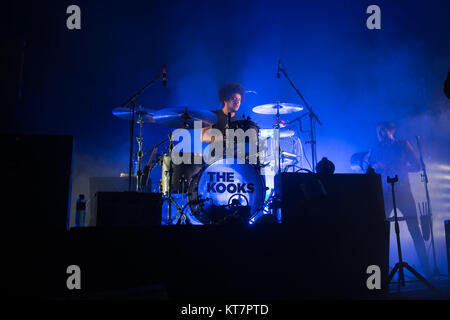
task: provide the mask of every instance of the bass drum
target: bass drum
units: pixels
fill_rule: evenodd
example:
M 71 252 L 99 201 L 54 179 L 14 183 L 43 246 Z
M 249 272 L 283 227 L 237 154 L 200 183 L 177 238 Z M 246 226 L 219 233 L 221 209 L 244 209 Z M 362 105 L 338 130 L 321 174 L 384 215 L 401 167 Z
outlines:
M 235 159 L 226 158 L 220 159 L 205 167 L 194 176 L 191 181 L 188 194 L 190 203 L 191 214 L 199 221 L 204 224 L 213 224 L 215 211 L 219 208 L 231 208 L 237 206 L 250 206 L 250 215 L 253 216 L 263 209 L 266 190 L 264 179 L 257 166 L 248 163 L 242 164 L 237 164 Z M 210 199 L 205 201 L 206 197 Z M 226 162 L 234 162 L 231 164 Z

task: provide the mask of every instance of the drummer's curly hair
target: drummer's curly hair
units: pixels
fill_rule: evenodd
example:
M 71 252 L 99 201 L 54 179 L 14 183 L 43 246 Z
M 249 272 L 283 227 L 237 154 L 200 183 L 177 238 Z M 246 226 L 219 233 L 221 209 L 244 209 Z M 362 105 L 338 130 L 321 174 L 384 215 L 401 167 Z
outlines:
M 219 88 L 218 93 L 220 101 L 224 106 L 225 102 L 225 101 L 229 100 L 235 93 L 239 93 L 241 96 L 242 101 L 243 101 L 245 92 L 243 87 L 241 84 L 237 83 L 227 83 L 225 84 Z

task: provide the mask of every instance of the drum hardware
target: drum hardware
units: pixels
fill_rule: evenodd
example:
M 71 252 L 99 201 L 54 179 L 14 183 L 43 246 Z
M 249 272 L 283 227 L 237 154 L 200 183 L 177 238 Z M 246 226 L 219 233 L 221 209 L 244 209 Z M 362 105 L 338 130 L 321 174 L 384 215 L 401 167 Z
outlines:
M 294 136 L 295 134 L 296 133 L 292 130 L 288 129 L 285 127 L 281 127 L 281 124 L 280 127 L 280 138 L 284 138 Z M 270 129 L 260 129 L 260 136 L 264 138 L 270 138 L 274 136 L 274 129 L 272 128 Z
M 260 167 L 262 168 L 268 165 L 274 169 L 273 175 L 274 177 L 280 174 L 283 170 L 287 170 L 293 166 L 297 167 L 300 161 L 298 157 L 299 152 L 302 153 L 302 149 L 297 140 L 294 141 L 295 132 L 292 128 L 291 122 L 286 120 L 281 119 L 281 115 L 292 114 L 303 110 L 303 107 L 297 104 L 287 103 L 283 103 L 278 101 L 275 103 L 266 104 L 254 107 L 252 111 L 256 113 L 270 115 L 275 115 L 275 118 L 272 129 L 263 129 L 259 132 L 261 137 L 271 139 L 271 153 L 273 158 L 268 163 Z M 265 177 L 273 180 L 274 188 L 264 206 L 267 208 L 268 213 L 273 215 L 273 219 L 279 222 L 281 219 L 279 212 L 280 207 L 276 205 L 280 195 L 274 194 L 273 190 L 276 190 L 275 185 L 275 180 L 272 176 L 272 173 L 268 173 L 270 177 Z M 292 139 L 292 145 L 287 147 L 288 150 L 284 150 L 286 143 L 290 143 Z M 282 149 L 282 138 L 284 140 Z M 256 218 L 255 216 L 251 218 Z
M 275 103 L 265 104 L 254 107 L 252 111 L 259 114 L 272 115 L 276 116 L 272 130 L 268 129 L 263 129 L 261 133 L 261 137 L 272 137 L 274 140 L 273 151 L 275 151 L 275 174 L 280 173 L 281 171 L 281 145 L 280 140 L 281 136 L 286 137 L 292 136 L 296 133 L 291 130 L 287 129 L 279 130 L 285 127 L 289 122 L 280 119 L 280 114 L 290 114 L 298 112 L 304 109 L 300 105 L 289 103 L 282 103 L 278 101 Z
M 137 180 L 137 184 L 136 189 L 138 192 L 142 191 L 142 187 L 143 183 L 142 179 L 143 177 L 143 173 L 141 170 L 142 159 L 143 155 L 142 148 L 143 139 L 142 134 L 142 129 L 144 121 L 142 119 L 141 114 L 142 113 L 138 112 L 138 118 L 137 122 L 139 126 L 139 135 L 136 139 L 138 143 L 138 148 L 137 157 L 138 161 Z M 143 106 L 139 106 L 140 109 Z
M 149 174 L 151 169 L 150 168 L 152 167 L 150 167 L 153 162 L 153 159 L 156 153 L 157 149 L 158 148 L 154 148 L 151 155 L 149 160 L 146 166 L 144 166 L 143 170 L 143 174 L 140 187 L 142 191 L 147 191 L 147 187 Z M 150 182 L 150 187 L 151 185 L 151 180 Z
M 259 220 L 263 216 L 272 216 L 272 213 L 271 206 L 274 199 L 274 189 L 271 189 L 270 193 L 266 200 L 265 199 L 264 204 L 262 209 L 263 210 L 254 214 L 250 217 L 250 221 L 252 224 Z M 266 191 L 270 189 L 271 188 L 266 187 Z
M 141 183 L 141 190 L 145 191 L 147 189 L 148 179 L 150 173 L 153 169 L 160 161 L 161 155 L 156 153 L 159 146 L 164 143 L 169 139 L 167 137 L 156 145 L 146 151 L 142 156 L 146 156 L 150 151 L 152 152 L 148 162 L 146 166 L 144 166 L 143 173 L 143 175 Z
M 132 188 L 131 186 L 132 182 L 131 177 L 132 179 L 132 172 L 133 154 L 134 132 L 135 111 L 136 103 L 136 99 L 141 95 L 144 90 L 157 81 L 161 77 L 165 78 L 165 66 L 163 72 L 157 75 L 154 79 L 149 82 L 142 88 L 138 92 L 134 94 L 121 105 L 120 108 L 123 108 L 129 104 L 131 104 L 131 108 L 129 108 L 130 130 L 130 141 L 129 164 L 129 184 L 128 188 L 130 192 Z M 139 189 L 139 182 L 137 185 L 137 189 Z
M 135 100 L 132 101 L 134 111 L 125 107 L 119 107 L 112 110 L 112 114 L 117 117 L 121 119 L 126 119 L 130 117 L 130 114 L 132 114 L 132 120 L 137 115 L 137 120 L 136 122 L 139 126 L 139 136 L 135 137 L 138 144 L 138 152 L 134 155 L 137 160 L 137 168 L 136 175 L 137 179 L 136 184 L 136 191 L 141 192 L 145 186 L 148 174 L 144 174 L 144 170 L 141 170 L 142 164 L 142 159 L 144 155 L 142 151 L 143 139 L 142 132 L 142 128 L 144 123 L 154 123 L 153 117 L 154 111 L 148 110 L 150 109 L 145 109 L 140 105 L 137 110 L 134 108 Z M 133 124 L 131 130 L 134 130 L 134 119 Z
M 173 141 L 172 134 L 169 134 L 169 165 L 168 176 L 169 174 L 168 181 L 168 194 L 164 201 L 168 201 L 168 208 L 167 219 L 168 225 L 171 220 L 171 216 L 172 202 L 175 206 L 177 210 L 176 214 L 180 213 L 180 217 L 181 216 L 186 220 L 183 210 L 174 199 L 172 196 L 172 180 L 173 170 L 172 159 L 173 145 Z
M 276 223 L 279 223 L 280 221 L 280 217 L 278 213 L 278 212 L 281 208 L 281 199 L 279 194 L 274 194 L 273 195 L 274 191 L 269 203 L 268 204 L 268 211 L 273 218 L 274 218 Z
M 179 180 L 176 191 L 179 192 L 181 191 L 182 197 L 182 206 L 179 205 L 173 196 L 173 183 L 174 167 L 172 158 L 173 152 L 173 139 L 172 134 L 169 134 L 168 141 L 169 139 L 169 151 L 168 155 L 162 157 L 161 163 L 162 167 L 162 175 L 167 173 L 168 177 L 168 181 L 167 185 L 164 184 L 164 180 L 162 178 L 161 184 L 161 188 L 163 193 L 165 193 L 164 201 L 167 201 L 168 206 L 167 221 L 168 225 L 172 219 L 172 204 L 176 207 L 175 218 L 179 217 L 179 218 L 176 224 L 180 224 L 183 219 L 187 225 L 189 221 L 184 213 L 186 208 L 192 204 L 189 200 L 188 203 L 184 204 L 184 197 L 186 193 L 189 184 L 185 185 L 188 181 L 184 175 L 182 174 Z M 204 199 L 198 199 L 196 200 L 199 205 L 210 199 L 208 198 Z M 167 159 L 168 163 L 168 171 L 164 170 L 164 160 Z
M 190 225 L 191 224 L 184 213 L 184 212 L 189 205 L 190 207 L 193 203 L 194 204 L 202 206 L 204 202 L 210 201 L 212 199 L 210 198 L 206 198 L 202 199 L 198 199 L 194 201 L 189 201 L 185 204 L 183 206 L 180 212 L 180 216 L 176 224 L 176 225 L 180 225 L 182 221 L 185 221 L 185 225 L 186 224 Z
M 276 115 L 276 123 L 274 129 L 274 134 L 276 150 L 277 150 L 276 156 L 275 169 L 276 173 L 274 174 L 279 174 L 281 171 L 281 153 L 280 132 L 280 108 L 282 107 L 279 102 L 277 102 L 276 109 L 277 110 Z M 286 107 L 285 109 L 282 110 L 286 110 Z
M 210 126 L 216 122 L 216 115 L 212 112 L 199 109 L 194 109 L 186 107 L 174 107 L 170 108 L 166 108 L 158 111 L 153 114 L 154 123 L 164 125 L 173 128 L 195 129 L 195 121 L 202 121 L 202 127 Z M 168 209 L 167 220 L 169 224 L 172 219 L 172 205 L 176 206 L 176 216 L 180 215 L 180 219 L 188 221 L 184 212 L 186 207 L 192 205 L 191 200 L 186 204 L 181 206 L 177 203 L 172 195 L 174 191 L 181 191 L 182 197 L 182 201 L 184 204 L 184 197 L 186 193 L 185 186 L 186 182 L 189 182 L 189 176 L 185 176 L 181 175 L 177 182 L 177 189 L 173 190 L 174 166 L 172 159 L 173 151 L 173 142 L 172 133 L 169 136 L 169 153 L 165 158 L 163 155 L 162 167 L 164 167 L 164 160 L 168 159 L 167 170 L 162 169 L 162 177 L 160 185 L 162 191 L 166 194 L 165 201 L 168 201 Z M 164 176 L 167 171 L 167 184 Z M 177 223 L 182 223 L 179 219 Z

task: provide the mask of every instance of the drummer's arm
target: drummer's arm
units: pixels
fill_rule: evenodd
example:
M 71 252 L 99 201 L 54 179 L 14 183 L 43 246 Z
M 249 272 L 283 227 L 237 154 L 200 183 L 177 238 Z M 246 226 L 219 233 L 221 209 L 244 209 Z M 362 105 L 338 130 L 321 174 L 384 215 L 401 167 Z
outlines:
M 212 139 L 211 135 L 209 135 L 206 131 L 212 128 L 212 126 L 208 126 L 201 129 L 201 141 L 206 143 L 210 143 Z
M 213 129 L 212 126 L 207 127 L 203 128 L 202 127 L 201 136 L 201 140 L 202 142 L 211 143 L 215 141 L 221 141 L 224 139 L 218 130 L 219 129 L 215 129 L 210 131 L 208 130 Z M 211 134 L 211 131 L 216 131 L 216 135 Z

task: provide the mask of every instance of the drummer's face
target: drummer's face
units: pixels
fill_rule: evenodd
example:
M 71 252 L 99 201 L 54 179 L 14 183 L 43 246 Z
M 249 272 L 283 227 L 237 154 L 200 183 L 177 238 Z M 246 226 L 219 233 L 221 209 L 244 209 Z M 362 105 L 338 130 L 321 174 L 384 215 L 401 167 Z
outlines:
M 225 105 L 230 111 L 234 112 L 238 111 L 239 108 L 241 103 L 241 96 L 239 93 L 235 93 L 229 100 L 225 101 Z

